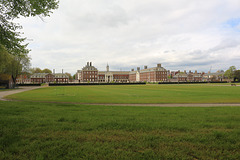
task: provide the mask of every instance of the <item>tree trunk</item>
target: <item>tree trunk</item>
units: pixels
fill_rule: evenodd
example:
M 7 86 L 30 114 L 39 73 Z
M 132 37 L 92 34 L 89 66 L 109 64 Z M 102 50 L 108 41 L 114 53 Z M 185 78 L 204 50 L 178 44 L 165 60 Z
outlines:
M 13 83 L 12 88 L 15 88 L 16 86 L 16 76 L 15 78 L 12 74 L 12 79 Z

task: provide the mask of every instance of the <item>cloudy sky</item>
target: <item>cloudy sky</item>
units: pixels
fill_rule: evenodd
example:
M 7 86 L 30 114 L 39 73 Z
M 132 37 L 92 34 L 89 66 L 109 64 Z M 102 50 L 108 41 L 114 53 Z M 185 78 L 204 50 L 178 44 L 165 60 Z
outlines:
M 42 21 L 39 17 L 29 18 L 22 18 L 18 20 L 24 27 L 23 31 L 28 39 L 29 49 L 31 49 L 32 67 L 36 67 L 54 69 L 60 73 L 62 68 L 66 72 L 74 73 L 85 65 L 89 60 L 100 70 L 105 70 L 107 62 L 112 70 L 128 70 L 140 66 L 142 69 L 145 64 L 149 67 L 154 67 L 157 63 L 161 63 L 163 67 L 169 70 L 190 70 L 207 71 L 212 67 L 212 72 L 221 69 L 225 70 L 234 65 L 240 70 L 240 0 L 130 0 L 60 0 L 59 10 L 55 10 L 51 16 L 46 18 Z

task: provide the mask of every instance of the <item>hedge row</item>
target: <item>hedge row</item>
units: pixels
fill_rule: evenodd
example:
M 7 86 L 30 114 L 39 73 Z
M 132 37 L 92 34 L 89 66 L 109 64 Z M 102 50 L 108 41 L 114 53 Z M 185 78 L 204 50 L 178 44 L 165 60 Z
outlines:
M 17 84 L 17 86 L 41 86 L 41 84 Z
M 226 81 L 214 81 L 212 82 L 160 82 L 157 84 L 200 84 L 213 83 L 229 83 Z

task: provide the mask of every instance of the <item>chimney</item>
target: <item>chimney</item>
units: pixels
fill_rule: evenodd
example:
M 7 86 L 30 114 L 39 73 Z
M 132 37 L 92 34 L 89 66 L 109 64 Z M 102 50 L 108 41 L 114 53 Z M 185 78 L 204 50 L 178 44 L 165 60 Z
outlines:
M 90 62 L 90 66 L 92 66 L 92 62 Z
M 158 65 L 157 63 L 157 67 L 160 68 L 161 66 L 160 62 Z
M 184 70 L 185 75 L 186 74 L 186 70 Z
M 55 69 L 53 69 L 53 74 L 55 74 Z
M 137 67 L 137 71 L 140 71 L 140 67 Z
M 87 62 L 87 66 L 89 66 L 89 62 Z
M 195 74 L 197 74 L 197 70 L 195 70 Z
M 63 73 L 63 68 L 62 70 L 62 75 Z
M 131 69 L 131 71 L 134 71 L 134 69 Z
M 190 69 L 189 72 L 190 73 L 192 73 Z
M 178 70 L 178 73 L 180 73 L 180 70 Z
M 147 66 L 144 66 L 144 69 L 147 69 Z

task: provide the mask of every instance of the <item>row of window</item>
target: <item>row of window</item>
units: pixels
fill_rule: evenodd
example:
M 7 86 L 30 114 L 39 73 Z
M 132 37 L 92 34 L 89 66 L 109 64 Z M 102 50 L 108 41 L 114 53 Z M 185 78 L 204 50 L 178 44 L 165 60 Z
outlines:
M 167 72 L 156 72 L 156 74 L 167 74 Z
M 88 71 L 90 72 L 86 71 L 85 70 L 84 74 L 97 74 L 99 72 L 95 71 Z
M 92 75 L 86 76 L 86 75 L 82 77 L 87 78 L 97 78 L 97 76 L 96 75 Z
M 95 81 L 97 80 L 95 79 L 84 79 L 84 81 L 96 82 Z

